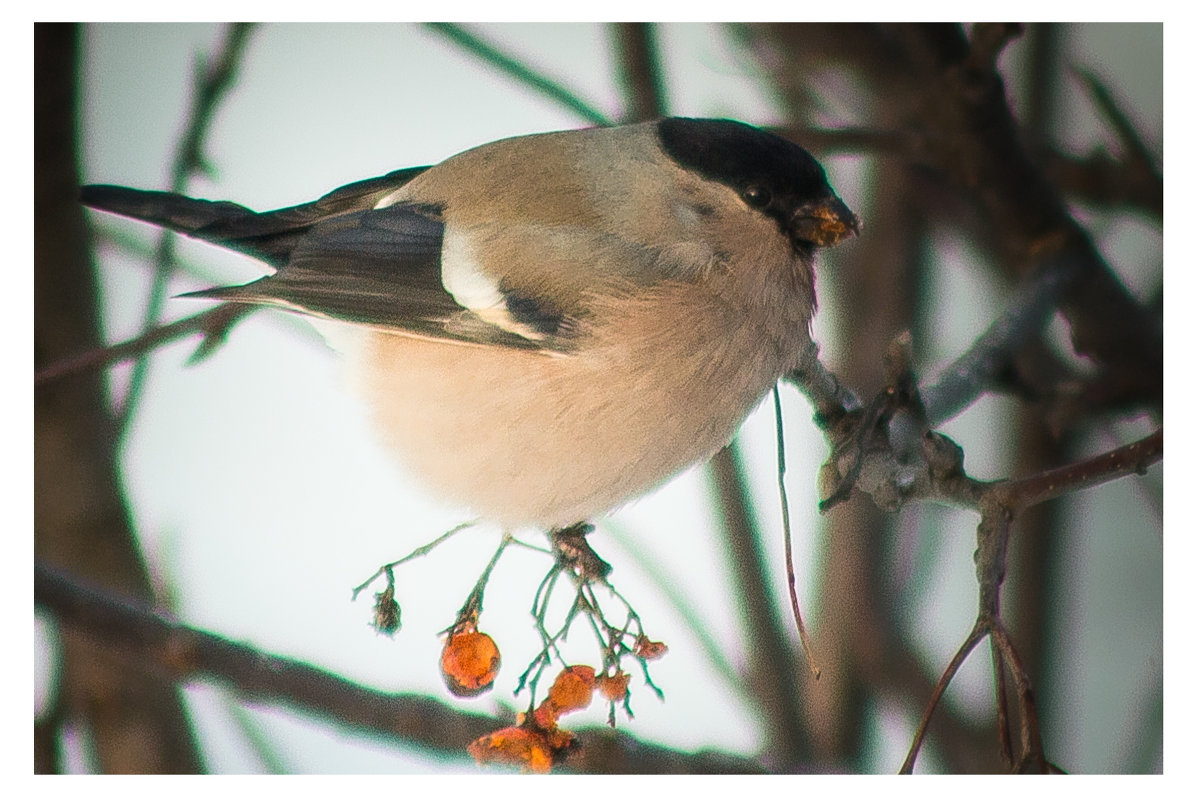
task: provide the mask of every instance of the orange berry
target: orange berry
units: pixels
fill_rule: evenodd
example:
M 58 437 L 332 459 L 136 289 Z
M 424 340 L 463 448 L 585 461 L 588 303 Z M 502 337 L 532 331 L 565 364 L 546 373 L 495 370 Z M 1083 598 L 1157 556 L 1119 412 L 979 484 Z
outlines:
M 526 723 L 499 730 L 479 738 L 468 746 L 467 751 L 480 765 L 494 763 L 519 767 L 525 772 L 548 773 L 554 764 L 563 762 L 580 747 L 575 734 L 555 726 L 545 730 Z
M 559 713 L 549 698 L 547 698 L 533 711 L 529 721 L 532 726 L 544 730 L 548 730 L 554 728 L 557 724 Z
M 550 771 L 555 753 L 552 746 L 539 731 L 516 726 L 505 728 L 479 738 L 468 746 L 468 753 L 480 764 L 497 763 L 512 766 L 518 766 L 530 772 L 546 773 Z
M 660 658 L 667 653 L 668 649 L 664 643 L 651 641 L 643 635 L 637 637 L 634 647 L 634 652 L 637 657 L 644 660 L 654 660 Z
M 473 630 L 453 632 L 447 639 L 441 655 L 441 668 L 444 681 L 451 693 L 459 697 L 471 697 L 479 695 L 492 687 L 500 666 L 500 653 L 494 641 L 489 635 Z
M 557 676 L 548 693 L 548 700 L 558 716 L 568 712 L 585 708 L 590 705 L 595 684 L 595 669 L 586 665 L 576 665 L 565 669 Z
M 599 676 L 596 680 L 596 687 L 609 702 L 617 702 L 622 700 L 626 697 L 631 676 L 627 673 L 619 670 L 615 674 Z

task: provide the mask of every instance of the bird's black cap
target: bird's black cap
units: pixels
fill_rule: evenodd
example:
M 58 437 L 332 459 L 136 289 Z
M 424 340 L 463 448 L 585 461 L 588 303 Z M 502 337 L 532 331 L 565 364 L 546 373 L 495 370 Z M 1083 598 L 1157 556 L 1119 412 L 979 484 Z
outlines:
M 795 143 L 741 122 L 721 119 L 666 118 L 657 123 L 658 138 L 665 153 L 681 166 L 736 190 L 747 203 L 775 219 L 794 241 L 801 240 L 820 245 L 839 242 L 842 235 L 819 236 L 815 240 L 796 223 L 818 206 L 829 210 L 818 214 L 818 218 L 835 217 L 846 232 L 857 231 L 857 219 L 841 202 L 829 186 L 824 170 L 812 155 Z
M 719 119 L 666 118 L 658 122 L 658 134 L 664 151 L 682 166 L 740 191 L 754 185 L 763 185 L 775 194 L 804 195 L 806 200 L 820 199 L 830 193 L 823 168 L 806 150 L 787 140 L 741 122 Z

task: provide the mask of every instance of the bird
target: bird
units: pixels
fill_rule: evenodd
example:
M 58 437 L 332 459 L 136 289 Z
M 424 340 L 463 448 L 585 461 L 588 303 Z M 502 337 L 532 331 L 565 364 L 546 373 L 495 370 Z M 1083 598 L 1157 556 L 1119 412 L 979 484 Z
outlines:
M 288 309 L 307 315 L 349 356 L 349 374 L 384 445 L 431 494 L 508 529 L 564 530 L 601 516 L 658 486 L 728 444 L 749 412 L 809 350 L 815 304 L 815 253 L 859 233 L 860 221 L 832 189 L 822 165 L 800 145 L 762 129 L 735 120 L 671 117 L 641 123 L 525 135 L 482 144 L 431 166 L 407 168 L 338 188 L 310 203 L 259 213 L 235 203 L 108 185 L 82 186 L 81 203 L 91 208 L 140 220 L 257 258 L 273 272 L 247 284 L 206 289 L 186 296 Z

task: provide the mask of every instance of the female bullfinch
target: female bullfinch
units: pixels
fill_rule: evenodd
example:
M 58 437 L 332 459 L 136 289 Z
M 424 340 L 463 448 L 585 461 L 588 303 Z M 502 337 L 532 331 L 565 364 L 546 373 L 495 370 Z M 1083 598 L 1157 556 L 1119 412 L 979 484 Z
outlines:
M 146 221 L 259 258 L 276 272 L 249 284 L 208 290 L 192 295 L 232 302 L 280 306 L 330 321 L 384 441 L 432 492 L 508 528 L 530 525 L 553 530 L 592 518 L 648 490 L 727 444 L 750 409 L 807 352 L 815 300 L 813 261 L 816 248 L 834 245 L 858 231 L 858 220 L 829 187 L 823 169 L 806 150 L 773 134 L 730 120 L 670 118 L 643 124 L 522 136 L 482 145 L 430 167 L 404 169 L 337 189 L 312 203 L 261 213 L 230 203 L 102 185 L 84 187 L 81 200 L 91 207 Z

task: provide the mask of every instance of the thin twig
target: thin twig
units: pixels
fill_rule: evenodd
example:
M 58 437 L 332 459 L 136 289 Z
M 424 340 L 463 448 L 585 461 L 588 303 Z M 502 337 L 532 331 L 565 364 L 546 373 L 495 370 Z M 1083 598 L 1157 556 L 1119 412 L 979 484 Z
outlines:
M 109 646 L 112 652 L 133 662 L 153 665 L 179 682 L 218 679 L 230 686 L 233 695 L 239 702 L 277 704 L 316 715 L 334 724 L 385 736 L 397 744 L 451 758 L 463 758 L 466 744 L 509 723 L 497 717 L 459 710 L 420 694 L 381 692 L 299 661 L 266 653 L 253 647 L 187 626 L 140 606 L 79 584 L 65 574 L 35 563 L 35 605 L 53 614 L 57 622 Z M 627 772 L 762 773 L 763 767 L 753 760 L 713 751 L 683 753 L 641 741 L 623 733 L 602 727 L 578 732 L 585 745 L 579 759 L 568 768 L 597 773 L 621 769 Z
M 811 673 L 815 679 L 820 679 L 821 671 L 817 663 L 813 646 L 804 623 L 797 596 L 789 507 L 785 480 L 786 465 L 782 410 L 777 384 L 772 392 L 777 424 L 776 433 L 778 492 L 779 490 L 784 538 L 784 558 L 789 599 L 803 650 Z
M 1015 763 L 1013 754 L 1008 706 L 1007 685 L 1004 669 L 1003 657 L 995 640 L 991 640 L 991 648 L 994 688 L 996 699 L 997 718 L 996 722 L 1000 756 L 1006 767 L 1011 769 Z
M 1013 766 L 1022 771 L 1032 770 L 1040 773 L 1046 771 L 1046 760 L 1042 745 L 1040 729 L 1035 707 L 1031 682 L 1022 664 L 1006 628 L 1000 623 L 999 619 L 994 619 L 990 628 L 990 636 L 1002 655 L 1003 660 L 1016 685 L 1020 715 L 1021 753 Z
M 900 770 L 900 774 L 912 774 L 916 759 L 928 730 L 930 722 L 940 700 L 954 676 L 976 645 L 987 635 L 987 626 L 983 620 L 978 620 L 971 632 L 955 654 L 941 675 L 929 700 L 915 733 L 908 753 Z
M 357 599 L 358 595 L 379 577 L 389 570 L 422 556 L 426 555 L 442 543 L 463 530 L 478 524 L 479 520 L 471 520 L 455 526 L 428 543 L 418 547 L 407 555 L 395 561 L 382 565 L 375 573 L 362 583 L 352 590 L 352 602 Z
M 206 340 L 222 340 L 235 323 L 254 310 L 253 306 L 231 303 L 224 303 L 187 318 L 153 328 L 141 335 L 117 344 L 92 350 L 48 365 L 35 373 L 35 389 L 69 375 L 102 368 L 135 358 L 142 358 L 152 350 L 197 332 L 202 333 Z
M 1029 477 L 1002 482 L 991 489 L 991 494 L 1001 503 L 1015 511 L 1052 499 L 1068 492 L 1074 492 L 1132 474 L 1143 474 L 1148 467 L 1163 459 L 1163 428 L 1159 429 L 1141 440 L 1080 462 L 1048 470 Z
M 1119 139 L 1125 155 L 1142 170 L 1161 179 L 1158 172 L 1157 160 L 1131 120 L 1129 114 L 1122 109 L 1112 92 L 1094 72 L 1077 66 L 1074 71 L 1077 76 L 1086 86 L 1092 98 Z
M 254 25 L 249 23 L 238 23 L 229 25 L 219 53 L 208 65 L 198 62 L 194 78 L 195 92 L 188 122 L 184 127 L 184 136 L 177 147 L 171 171 L 170 192 L 183 193 L 194 172 L 210 172 L 211 168 L 203 154 L 204 140 L 215 117 L 215 110 L 236 82 L 238 69 Z M 149 334 L 157 325 L 166 299 L 168 282 L 174 270 L 175 256 L 175 233 L 164 230 L 160 235 L 155 262 L 155 274 L 143 317 L 143 334 Z M 124 402 L 116 416 L 119 430 L 125 430 L 137 409 L 148 372 L 150 361 L 144 356 L 139 356 L 132 370 Z
M 683 620 L 686 627 L 696 638 L 713 668 L 723 679 L 730 689 L 744 694 L 748 689 L 726 654 L 725 648 L 713 635 L 710 624 L 700 618 L 698 606 L 683 590 L 679 582 L 671 579 L 668 572 L 656 557 L 640 545 L 633 536 L 610 517 L 599 523 L 626 552 L 643 573 L 662 594 L 671 608 Z
M 472 623 L 477 620 L 483 610 L 483 598 L 487 584 L 494 569 L 503 553 L 514 540 L 511 534 L 505 532 L 492 557 L 469 594 L 458 614 L 455 623 L 443 633 L 449 632 L 455 629 L 462 623 L 468 620 Z
M 506 53 L 469 31 L 461 25 L 449 23 L 426 23 L 423 27 L 446 38 L 474 56 L 505 73 L 510 77 L 539 92 L 595 125 L 610 125 L 614 122 L 611 116 L 601 111 L 583 99 L 580 94 L 548 76 L 539 73 L 515 57 Z

